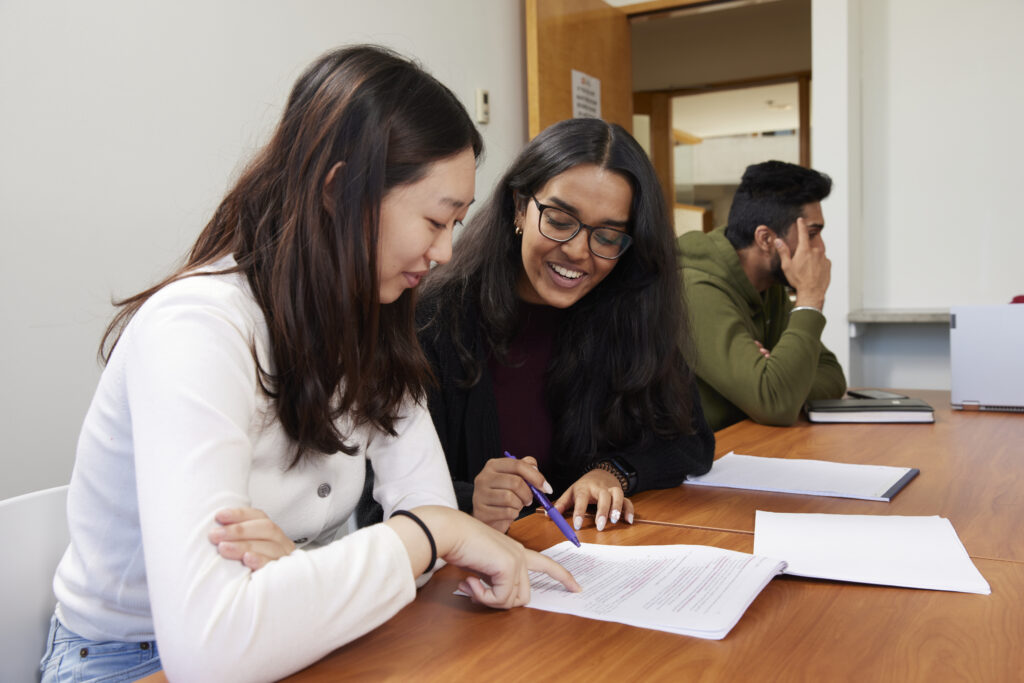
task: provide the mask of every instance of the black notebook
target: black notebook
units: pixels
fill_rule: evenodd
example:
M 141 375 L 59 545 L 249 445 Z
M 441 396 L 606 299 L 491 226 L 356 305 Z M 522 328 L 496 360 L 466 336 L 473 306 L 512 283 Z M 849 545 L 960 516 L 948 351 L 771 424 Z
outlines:
M 808 418 L 811 422 L 852 423 L 860 422 L 867 423 L 934 423 L 934 409 L 923 400 L 914 398 L 894 399 L 852 399 L 812 400 L 807 402 L 806 407 Z

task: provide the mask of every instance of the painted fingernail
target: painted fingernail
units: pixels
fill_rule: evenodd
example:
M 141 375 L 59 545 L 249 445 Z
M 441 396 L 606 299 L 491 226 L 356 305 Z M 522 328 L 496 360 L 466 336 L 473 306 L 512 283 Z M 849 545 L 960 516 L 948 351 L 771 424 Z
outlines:
M 576 516 L 573 521 L 575 530 L 579 530 L 582 528 L 583 520 L 582 516 Z
M 621 514 L 619 510 L 613 510 L 610 515 L 610 520 L 612 524 L 616 524 L 620 519 Z
M 633 513 L 627 513 L 626 517 L 626 521 L 630 524 L 633 524 L 634 520 L 634 516 Z
M 600 532 L 604 529 L 606 522 L 606 517 L 602 515 L 597 517 L 596 522 L 596 527 Z
M 553 494 L 553 489 L 546 479 L 543 483 L 542 489 L 544 493 L 549 494 Z

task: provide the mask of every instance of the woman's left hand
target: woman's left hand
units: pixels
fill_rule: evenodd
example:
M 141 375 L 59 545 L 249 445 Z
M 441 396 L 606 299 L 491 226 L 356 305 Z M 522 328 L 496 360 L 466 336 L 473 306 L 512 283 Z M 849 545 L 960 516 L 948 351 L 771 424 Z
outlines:
M 228 560 L 237 560 L 254 571 L 260 569 L 269 562 L 289 554 L 295 550 L 295 543 L 261 510 L 248 507 L 222 509 L 216 513 L 215 520 L 221 525 L 210 531 L 208 538 L 216 546 L 220 555 Z
M 595 526 L 601 532 L 609 519 L 613 525 L 623 518 L 632 525 L 634 514 L 633 502 L 626 497 L 617 478 L 607 470 L 595 469 L 586 473 L 564 492 L 552 505 L 559 513 L 563 513 L 572 502 L 573 508 L 573 526 L 578 531 L 582 526 L 585 512 L 590 503 L 596 503 Z

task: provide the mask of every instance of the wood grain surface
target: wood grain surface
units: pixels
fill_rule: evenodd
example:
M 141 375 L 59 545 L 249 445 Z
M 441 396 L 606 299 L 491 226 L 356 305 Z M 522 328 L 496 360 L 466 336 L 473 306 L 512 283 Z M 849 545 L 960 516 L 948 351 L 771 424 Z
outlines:
M 620 125 L 632 133 L 633 103 L 631 57 L 631 35 L 628 19 L 623 13 L 600 0 L 525 0 L 525 17 L 529 137 L 534 137 L 549 125 L 573 117 L 571 71 L 575 69 L 600 80 L 601 118 Z
M 491 680 L 495 681 L 562 680 L 821 681 L 1017 681 L 1024 664 L 1019 644 L 1024 636 L 1024 625 L 1019 606 L 1024 598 L 1024 563 L 978 560 L 976 564 L 994 589 L 991 596 L 871 586 L 791 577 L 774 578 L 724 640 L 710 641 L 526 608 L 494 612 L 453 594 L 462 572 L 447 566 L 422 590 L 416 601 L 379 629 L 342 648 L 288 680 L 300 681 L 367 680 Z M 580 531 L 581 541 L 615 544 L 696 543 L 750 552 L 753 536 L 746 534 L 637 523 L 599 533 L 592 528 Z M 541 550 L 564 539 L 543 515 L 533 515 L 514 524 L 511 534 L 529 547 Z
M 937 515 L 949 518 L 972 558 L 1024 561 L 1024 535 L 1019 528 L 1024 516 L 1024 414 L 964 412 L 950 409 L 949 392 L 911 391 L 912 396 L 923 398 L 935 408 L 935 424 L 812 424 L 803 419 L 795 426 L 785 428 L 764 426 L 746 420 L 716 433 L 716 458 L 731 451 L 748 455 L 911 467 L 919 468 L 921 473 L 888 503 L 882 502 L 692 486 L 646 492 L 633 497 L 638 518 L 718 529 L 753 532 L 755 510 L 780 512 L 900 515 Z
M 754 455 L 918 467 L 922 473 L 889 503 L 687 486 L 637 495 L 637 524 L 616 524 L 598 533 L 589 519 L 579 536 L 584 543 L 627 544 L 699 544 L 752 552 L 754 510 L 871 514 L 940 515 L 948 517 L 993 591 L 989 596 L 875 586 L 783 576 L 771 581 L 724 640 L 711 641 L 526 608 L 501 611 L 486 609 L 453 594 L 464 572 L 450 565 L 437 573 L 412 603 L 379 628 L 286 680 L 459 681 L 617 680 L 662 681 L 1020 681 L 1024 667 L 1024 540 L 1017 527 L 1024 513 L 1024 415 L 963 413 L 949 409 L 949 392 L 912 391 L 936 408 L 935 425 L 800 424 L 789 428 L 773 428 L 744 422 L 718 432 L 717 456 L 734 451 Z M 537 513 L 516 522 L 509 533 L 529 548 L 541 550 L 564 540 L 551 521 Z M 160 674 L 145 679 L 151 683 L 167 680 Z

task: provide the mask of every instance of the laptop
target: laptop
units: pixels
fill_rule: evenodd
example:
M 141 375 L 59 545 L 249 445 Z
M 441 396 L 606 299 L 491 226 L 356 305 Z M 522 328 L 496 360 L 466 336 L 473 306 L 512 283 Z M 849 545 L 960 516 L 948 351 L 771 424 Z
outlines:
M 951 308 L 950 327 L 951 401 L 954 408 L 966 410 L 1024 412 L 1024 303 L 999 305 L 955 306 Z

